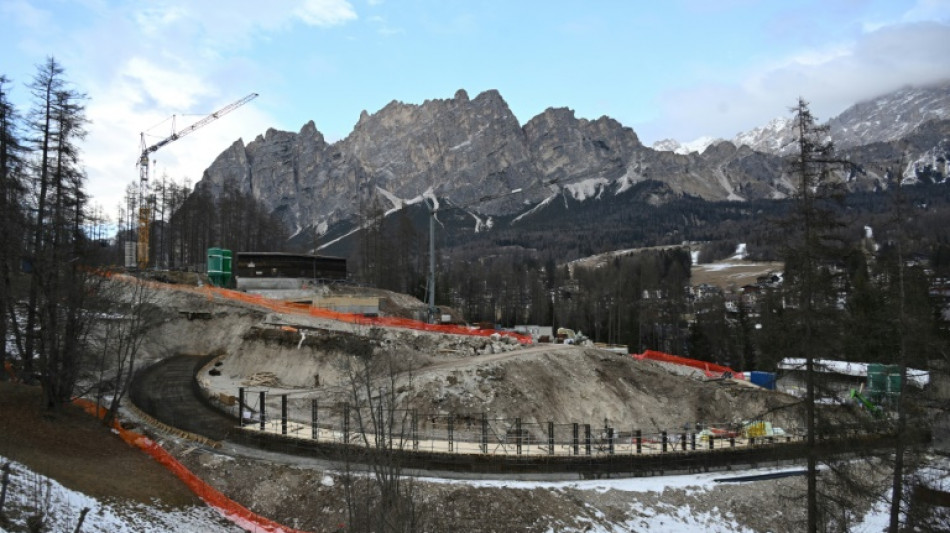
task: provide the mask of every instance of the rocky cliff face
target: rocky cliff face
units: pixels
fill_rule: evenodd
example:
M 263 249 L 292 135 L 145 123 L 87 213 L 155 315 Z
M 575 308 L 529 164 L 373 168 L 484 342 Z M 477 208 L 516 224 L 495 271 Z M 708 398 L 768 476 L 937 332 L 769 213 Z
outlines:
M 364 111 L 352 133 L 341 141 L 329 145 L 311 121 L 297 133 L 270 130 L 246 145 L 239 140 L 221 154 L 207 170 L 198 186 L 217 194 L 227 185 L 253 194 L 295 229 L 320 228 L 374 208 L 386 210 L 422 200 L 423 195 L 436 196 L 485 214 L 510 214 L 528 210 L 539 202 L 561 195 L 584 201 L 622 192 L 639 182 L 653 180 L 664 184 L 673 195 L 691 195 L 710 200 L 741 200 L 784 197 L 796 189 L 781 157 L 788 143 L 789 121 L 777 121 L 732 142 L 716 141 L 699 152 L 677 153 L 643 147 L 634 131 L 605 116 L 593 121 L 577 118 L 569 108 L 550 108 L 521 126 L 498 91 L 487 91 L 472 99 L 461 89 L 450 99 L 425 101 L 421 106 L 394 101 L 372 115 Z M 940 103 L 946 87 L 927 96 L 902 95 L 889 101 L 903 103 L 901 116 L 919 120 L 936 117 L 950 108 Z M 881 121 L 888 104 L 859 105 L 835 120 L 838 129 L 855 132 L 858 125 Z M 854 188 L 879 187 L 881 176 L 861 173 L 851 176 Z M 905 134 L 914 129 L 892 127 L 882 137 Z

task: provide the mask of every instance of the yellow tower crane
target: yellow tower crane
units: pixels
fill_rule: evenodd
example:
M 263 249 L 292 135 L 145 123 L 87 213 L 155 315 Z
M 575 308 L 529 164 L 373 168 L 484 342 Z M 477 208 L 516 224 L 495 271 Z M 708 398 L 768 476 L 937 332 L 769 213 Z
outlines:
M 139 171 L 139 192 L 140 206 L 138 212 L 138 234 L 137 261 L 139 269 L 143 270 L 148 266 L 149 258 L 149 244 L 151 212 L 146 199 L 148 195 L 149 169 L 149 155 L 168 144 L 181 138 L 206 125 L 252 100 L 257 97 L 258 93 L 252 93 L 214 112 L 185 128 L 150 146 L 146 146 L 145 133 L 141 132 L 141 153 L 138 161 Z

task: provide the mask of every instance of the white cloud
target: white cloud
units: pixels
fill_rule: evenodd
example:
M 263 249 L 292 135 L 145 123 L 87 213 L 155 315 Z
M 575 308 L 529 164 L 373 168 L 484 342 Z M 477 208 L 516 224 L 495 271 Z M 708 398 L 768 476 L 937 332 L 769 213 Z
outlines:
M 7 20 L 23 28 L 26 28 L 32 31 L 38 31 L 49 27 L 51 23 L 51 14 L 47 11 L 36 7 L 24 0 L 14 0 L 0 4 L 0 13 L 3 13 Z
M 383 36 L 391 36 L 405 33 L 405 29 L 390 25 L 386 18 L 378 15 L 370 17 L 369 21 L 374 25 L 375 25 L 377 33 Z
M 209 85 L 209 81 L 196 73 L 158 66 L 145 57 L 133 57 L 127 62 L 126 66 L 117 73 L 115 81 L 134 84 L 142 92 L 134 97 L 137 101 L 145 103 L 151 108 L 170 110 L 192 110 L 201 98 L 214 95 L 217 91 Z
M 91 121 L 88 139 L 84 146 L 85 160 L 89 179 L 88 188 L 96 203 L 102 205 L 110 216 L 114 216 L 116 206 L 122 204 L 126 186 L 138 182 L 137 160 L 141 151 L 140 133 L 147 128 L 146 144 L 151 145 L 171 134 L 171 125 L 165 112 L 156 108 L 142 109 L 138 84 L 131 79 L 125 83 L 118 83 L 96 97 L 88 106 L 87 115 Z M 171 179 L 180 182 L 187 178 L 194 184 L 217 155 L 239 138 L 249 142 L 258 134 L 274 124 L 274 120 L 252 102 L 184 137 L 165 146 L 151 155 L 153 163 L 151 178 L 158 179 L 164 171 Z M 212 112 L 237 99 L 242 94 L 229 94 L 215 99 L 202 99 L 211 106 L 203 112 Z M 178 116 L 176 132 L 201 119 L 201 116 Z
M 763 125 L 771 118 L 788 115 L 788 109 L 800 95 L 811 102 L 813 112 L 822 120 L 832 118 L 850 105 L 908 85 L 923 85 L 947 79 L 950 73 L 950 25 L 933 22 L 892 24 L 859 36 L 855 41 L 800 51 L 784 60 L 761 65 L 751 70 L 736 84 L 715 84 L 687 87 L 664 94 L 660 103 L 662 120 L 636 126 L 646 142 L 671 137 L 682 140 L 707 135 L 730 138 L 739 132 Z
M 947 22 L 950 18 L 950 0 L 918 0 L 917 4 L 903 15 L 902 20 L 906 22 L 937 21 Z
M 315 26 L 326 27 L 338 25 L 357 19 L 356 13 L 351 5 L 345 0 L 304 0 L 303 4 L 295 10 L 295 15 L 307 24 Z
M 275 80 L 280 77 L 243 54 L 256 44 L 296 23 L 322 27 L 343 24 L 357 17 L 351 5 L 343 0 L 301 0 L 264 6 L 257 0 L 202 1 L 160 0 L 146 4 L 95 7 L 95 25 L 57 36 L 61 43 L 49 42 L 46 46 L 69 51 L 64 61 L 69 79 L 92 97 L 87 107 L 89 134 L 82 149 L 88 177 L 87 187 L 95 203 L 101 205 L 111 217 L 122 202 L 126 186 L 138 182 L 137 157 L 140 152 L 140 132 L 147 130 L 146 144 L 153 144 L 171 133 L 170 115 L 177 114 L 177 131 L 252 91 L 261 90 L 261 79 Z M 261 98 L 154 153 L 153 180 L 165 172 L 173 179 L 197 182 L 215 157 L 240 137 L 247 142 L 270 127 L 280 127 L 279 121 L 268 114 Z M 42 22 L 41 14 L 23 10 L 24 16 Z

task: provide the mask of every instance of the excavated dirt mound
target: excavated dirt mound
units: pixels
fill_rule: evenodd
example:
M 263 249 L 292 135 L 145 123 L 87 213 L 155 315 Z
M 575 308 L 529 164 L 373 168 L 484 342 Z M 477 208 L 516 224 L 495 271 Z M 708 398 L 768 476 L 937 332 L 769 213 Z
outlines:
M 606 418 L 611 426 L 656 431 L 693 426 L 697 423 L 738 423 L 770 413 L 774 425 L 797 425 L 798 412 L 790 407 L 797 401 L 789 396 L 729 381 L 706 382 L 675 374 L 656 364 L 591 348 L 568 348 L 549 350 L 539 347 L 521 355 L 514 351 L 509 358 L 483 363 L 477 356 L 454 368 L 428 371 L 422 367 L 414 377 L 415 393 L 408 400 L 413 407 L 429 412 L 460 413 L 486 411 L 505 418 L 521 417 L 525 422 L 588 423 L 600 426 Z
M 777 427 L 798 428 L 801 414 L 793 397 L 730 380 L 711 381 L 680 375 L 661 365 L 593 348 L 547 345 L 522 347 L 501 341 L 398 330 L 352 332 L 317 329 L 289 331 L 285 329 L 255 326 L 245 331 L 240 344 L 231 346 L 218 365 L 199 375 L 200 384 L 214 397 L 235 396 L 239 387 L 268 387 L 271 402 L 284 392 L 293 395 L 289 413 L 292 419 L 309 420 L 309 398 L 318 398 L 322 406 L 347 401 L 348 384 L 345 369 L 353 353 L 366 350 L 389 353 L 399 367 L 395 383 L 399 405 L 430 415 L 470 419 L 484 412 L 493 418 L 519 418 L 535 427 L 548 422 L 563 424 L 575 422 L 600 427 L 607 425 L 626 431 L 656 432 L 705 425 L 735 424 L 764 416 Z

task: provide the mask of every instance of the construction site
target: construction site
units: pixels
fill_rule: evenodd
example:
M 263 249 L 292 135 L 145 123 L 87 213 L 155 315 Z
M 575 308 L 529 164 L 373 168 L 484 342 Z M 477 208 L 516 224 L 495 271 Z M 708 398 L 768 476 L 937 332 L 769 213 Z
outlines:
M 804 474 L 823 474 L 822 487 L 831 503 L 821 511 L 830 532 L 876 521 L 886 500 L 894 445 L 923 450 L 913 466 L 907 523 L 946 523 L 946 420 L 897 428 L 895 412 L 905 394 L 921 400 L 917 421 L 948 400 L 946 382 L 931 383 L 930 373 L 891 365 L 785 358 L 777 372 L 737 371 L 725 365 L 619 344 L 598 343 L 556 319 L 557 305 L 585 292 L 575 278 L 558 287 L 550 266 L 550 316 L 544 322 L 504 328 L 493 321 L 471 325 L 461 309 L 436 304 L 436 197 L 423 197 L 429 229 L 425 299 L 353 282 L 345 258 L 299 252 L 231 250 L 216 246 L 187 254 L 189 265 L 169 269 L 167 250 L 152 248 L 153 239 L 167 240 L 170 225 L 155 219 L 157 202 L 150 179 L 151 154 L 258 97 L 253 93 L 150 145 L 142 133 L 138 185 L 129 189 L 126 226 L 115 246 L 123 252 L 124 269 L 86 269 L 96 293 L 109 293 L 111 307 L 92 328 L 102 335 L 102 355 L 73 382 L 85 392 L 68 399 L 89 413 L 113 422 L 114 432 L 166 468 L 204 502 L 243 530 L 256 531 L 406 530 L 435 531 L 668 530 L 692 529 L 794 532 L 815 515 L 801 501 L 809 492 Z M 749 289 L 723 306 L 728 313 L 755 307 L 756 283 L 777 283 L 776 264 L 742 265 L 729 284 Z M 692 242 L 662 248 L 663 269 L 690 277 Z M 642 288 L 635 297 L 645 308 L 662 306 L 666 290 Z M 677 329 L 679 320 L 646 328 L 638 306 L 637 339 L 645 347 L 639 329 Z M 12 381 L 32 374 L 4 361 Z M 704 279 L 697 293 L 715 293 Z M 602 257 L 591 268 L 618 263 Z M 131 329 L 110 338 L 124 323 Z M 602 300 L 617 305 L 619 294 Z
M 664 491 L 654 497 L 719 512 L 722 497 L 736 504 L 744 493 L 743 512 L 730 505 L 728 515 L 750 531 L 797 531 L 803 518 L 791 506 L 789 523 L 772 523 L 751 509 L 790 490 L 802 491 L 800 467 L 805 452 L 802 403 L 797 397 L 757 385 L 728 369 L 656 353 L 624 355 L 591 344 L 539 343 L 522 334 L 456 325 L 435 325 L 409 318 L 427 305 L 404 295 L 335 284 L 292 289 L 288 300 L 205 286 L 159 283 L 114 275 L 112 284 L 147 284 L 151 303 L 160 311 L 144 339 L 130 397 L 124 408 L 126 426 L 150 436 L 206 484 L 252 512 L 307 531 L 323 531 L 328 516 L 344 521 L 339 475 L 351 469 L 371 471 L 382 459 L 413 481 L 435 527 L 485 531 L 525 530 L 582 529 L 584 512 L 605 528 L 636 520 L 622 491 L 552 489 L 548 487 L 511 488 L 510 484 L 679 476 L 728 479 L 732 470 L 763 469 L 781 474 L 757 474 L 754 483 L 723 485 L 695 500 L 688 489 Z M 837 424 L 823 428 L 822 442 L 826 453 L 855 453 L 888 444 L 859 405 L 830 406 Z M 375 301 L 374 313 L 341 312 L 315 305 L 328 299 L 338 305 Z M 886 482 L 886 469 L 861 461 L 867 479 Z M 854 498 L 856 517 L 873 505 L 873 499 Z M 480 504 L 500 509 L 490 521 L 481 516 Z M 504 500 L 531 494 L 531 506 Z M 538 516 L 534 526 L 524 526 L 524 516 Z M 324 501 L 321 511 L 312 509 L 311 501 Z M 306 291 L 313 301 L 300 304 Z

